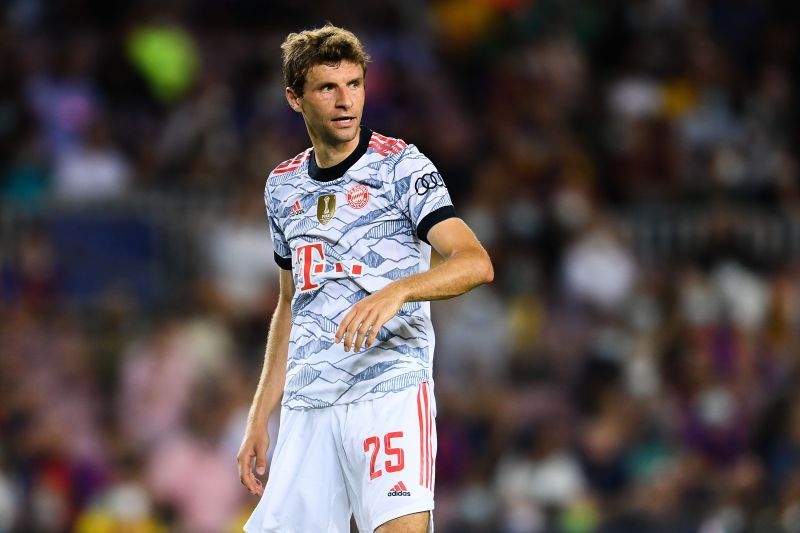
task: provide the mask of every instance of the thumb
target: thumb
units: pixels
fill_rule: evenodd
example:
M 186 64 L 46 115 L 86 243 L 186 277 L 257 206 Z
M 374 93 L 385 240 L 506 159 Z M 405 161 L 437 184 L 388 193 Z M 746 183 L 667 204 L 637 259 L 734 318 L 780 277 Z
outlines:
M 256 471 L 258 475 L 264 475 L 266 471 L 266 458 L 267 448 L 266 443 L 261 443 L 256 446 Z

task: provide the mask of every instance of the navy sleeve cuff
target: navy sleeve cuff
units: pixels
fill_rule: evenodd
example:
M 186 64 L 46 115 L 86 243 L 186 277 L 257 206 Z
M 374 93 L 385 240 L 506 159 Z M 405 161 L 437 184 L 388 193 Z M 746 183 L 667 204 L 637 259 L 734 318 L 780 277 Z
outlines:
M 281 269 L 287 270 L 291 270 L 292 268 L 291 258 L 284 258 L 280 256 L 276 253 L 274 253 L 274 258 L 276 262 Z
M 438 223 L 447 219 L 456 217 L 455 208 L 451 205 L 447 205 L 431 212 L 422 219 L 417 226 L 417 234 L 419 238 L 427 244 L 430 244 L 427 238 L 428 233 L 432 227 Z

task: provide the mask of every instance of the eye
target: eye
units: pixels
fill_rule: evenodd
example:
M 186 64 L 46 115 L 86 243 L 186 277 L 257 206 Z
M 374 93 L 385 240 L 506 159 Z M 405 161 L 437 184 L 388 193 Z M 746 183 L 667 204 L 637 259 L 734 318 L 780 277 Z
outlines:
M 359 80 L 354 80 L 349 83 L 349 84 L 351 88 L 357 88 L 361 86 L 361 81 Z

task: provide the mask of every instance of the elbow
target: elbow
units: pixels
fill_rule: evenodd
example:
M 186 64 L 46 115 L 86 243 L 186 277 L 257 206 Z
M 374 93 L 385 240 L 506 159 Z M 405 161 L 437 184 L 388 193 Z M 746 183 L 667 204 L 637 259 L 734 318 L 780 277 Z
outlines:
M 481 284 L 488 284 L 493 282 L 494 278 L 494 270 L 493 265 L 491 259 L 488 254 L 484 250 L 484 258 L 482 262 L 483 264 L 481 282 Z
M 290 310 L 291 308 L 291 303 L 293 298 L 293 294 L 288 292 L 280 291 L 278 297 L 277 307 L 282 307 L 286 308 Z

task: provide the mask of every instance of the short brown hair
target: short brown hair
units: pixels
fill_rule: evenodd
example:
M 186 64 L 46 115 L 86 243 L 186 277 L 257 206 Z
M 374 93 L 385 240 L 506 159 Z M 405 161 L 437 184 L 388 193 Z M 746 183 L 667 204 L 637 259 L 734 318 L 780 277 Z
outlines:
M 336 65 L 343 61 L 349 61 L 360 65 L 365 76 L 367 69 L 367 64 L 370 59 L 358 38 L 348 30 L 328 24 L 323 27 L 289 34 L 281 46 L 283 65 L 283 73 L 286 85 L 294 91 L 298 96 L 302 95 L 307 73 L 313 67 L 321 64 Z

